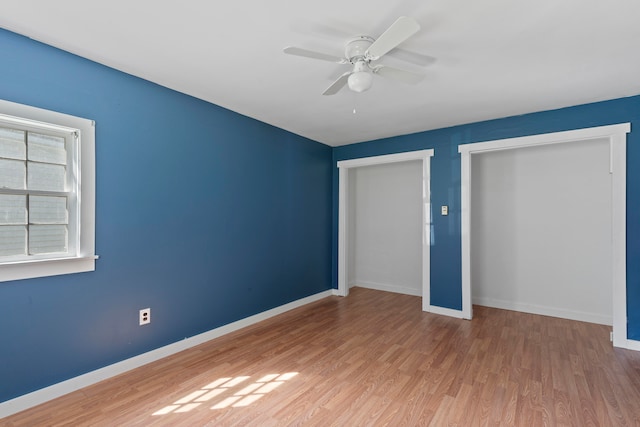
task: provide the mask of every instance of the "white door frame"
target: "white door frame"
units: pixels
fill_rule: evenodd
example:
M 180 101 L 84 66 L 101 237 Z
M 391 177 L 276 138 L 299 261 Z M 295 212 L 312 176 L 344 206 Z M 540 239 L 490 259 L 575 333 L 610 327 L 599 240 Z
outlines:
M 626 292 L 626 134 L 630 132 L 630 123 L 597 127 L 492 141 L 459 145 L 458 150 L 461 154 L 461 225 L 462 247 L 462 309 L 464 318 L 472 318 L 471 250 L 470 240 L 471 228 L 470 224 L 471 214 L 471 177 L 472 155 L 485 152 L 543 145 L 598 139 L 608 139 L 610 150 L 609 162 L 612 179 L 612 255 L 613 327 L 613 346 L 627 348 L 634 347 L 627 339 Z
M 417 151 L 345 160 L 336 162 L 339 169 L 339 213 L 338 236 L 338 295 L 347 296 L 349 292 L 348 281 L 347 237 L 348 233 L 348 171 L 352 168 L 418 160 L 422 160 L 422 243 L 422 309 L 427 312 L 430 305 L 430 245 L 431 223 L 430 168 L 430 158 L 435 154 L 433 149 Z

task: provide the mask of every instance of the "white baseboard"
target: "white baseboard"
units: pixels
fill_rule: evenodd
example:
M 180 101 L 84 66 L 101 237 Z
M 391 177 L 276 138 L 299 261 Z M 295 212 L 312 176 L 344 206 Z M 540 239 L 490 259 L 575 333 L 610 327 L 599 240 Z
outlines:
M 0 419 L 64 395 L 158 360 L 254 324 L 291 310 L 327 297 L 338 294 L 336 289 L 330 289 L 246 318 L 171 344 L 87 373 L 35 391 L 4 402 L 0 403 Z
M 370 289 L 391 292 L 409 295 L 416 296 L 422 296 L 421 289 L 417 289 L 405 286 L 399 286 L 395 285 L 371 282 L 358 281 L 354 283 L 349 285 L 349 287 L 355 286 Z
M 378 283 L 374 282 L 369 282 L 358 281 L 358 282 L 349 284 L 350 288 L 355 286 L 364 288 L 398 293 L 416 296 L 422 296 L 421 290 L 417 290 L 412 288 Z M 464 318 L 463 311 L 435 306 L 430 305 L 426 311 L 432 313 L 462 319 Z
M 493 299 L 494 298 L 474 297 L 473 304 L 489 307 L 523 312 L 533 314 L 542 315 L 580 321 L 605 325 L 611 326 L 613 321 L 611 316 L 597 314 L 545 306 Z
M 458 310 L 441 307 L 430 305 L 426 311 L 434 314 L 443 315 L 456 318 L 463 319 L 464 319 L 464 316 L 462 310 Z
M 626 343 L 626 348 L 630 350 L 640 351 L 640 341 L 632 340 L 627 340 Z

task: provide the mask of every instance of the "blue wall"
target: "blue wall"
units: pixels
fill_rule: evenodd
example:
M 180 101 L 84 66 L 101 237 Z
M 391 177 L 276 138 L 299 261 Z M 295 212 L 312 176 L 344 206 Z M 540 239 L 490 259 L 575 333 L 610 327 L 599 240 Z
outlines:
M 0 283 L 0 402 L 286 303 L 337 286 L 337 160 L 432 148 L 432 203 L 451 206 L 449 217 L 434 216 L 434 245 L 431 252 L 431 304 L 460 310 L 461 306 L 459 144 L 625 122 L 640 127 L 640 96 L 408 135 L 333 149 L 224 109 L 69 54 L 0 29 L 0 52 L 12 61 L 0 61 L 0 98 L 96 120 L 97 192 L 96 249 L 100 256 L 96 272 Z M 627 254 L 629 339 L 640 340 L 640 167 L 640 135 L 632 132 L 628 137 Z M 137 326 L 138 309 L 152 307 L 152 324 L 142 327 Z
M 0 98 L 95 120 L 97 177 L 96 252 L 99 256 L 96 272 L 0 283 L 0 402 L 35 390 L 324 290 L 331 287 L 331 148 L 224 109 L 97 64 L 0 29 Z M 138 309 L 152 308 L 152 324 L 138 327 Z
M 632 132 L 627 137 L 627 290 L 628 338 L 640 341 L 640 133 L 633 131 L 640 128 L 640 96 L 621 99 L 453 127 L 335 148 L 333 152 L 334 167 L 333 174 L 333 286 L 337 288 L 337 228 L 338 172 L 334 162 L 355 158 L 433 148 L 436 152 L 431 162 L 432 168 L 432 202 L 434 206 L 449 205 L 449 216 L 433 215 L 434 241 L 431 250 L 431 304 L 458 310 L 462 309 L 461 292 L 460 174 L 460 159 L 457 149 L 459 144 L 470 143 L 628 122 L 632 123 Z

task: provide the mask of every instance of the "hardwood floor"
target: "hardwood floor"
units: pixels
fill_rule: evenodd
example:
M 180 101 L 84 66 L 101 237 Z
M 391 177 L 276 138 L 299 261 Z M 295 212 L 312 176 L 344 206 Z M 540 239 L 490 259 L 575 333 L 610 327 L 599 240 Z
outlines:
M 238 425 L 269 426 L 303 425 L 308 426 L 473 426 L 477 425 L 534 426 L 640 426 L 640 353 L 613 348 L 609 340 L 610 327 L 476 306 L 472 322 L 422 312 L 419 297 L 355 288 L 348 298 L 330 297 L 15 415 L 0 421 L 1 426 L 234 426 Z

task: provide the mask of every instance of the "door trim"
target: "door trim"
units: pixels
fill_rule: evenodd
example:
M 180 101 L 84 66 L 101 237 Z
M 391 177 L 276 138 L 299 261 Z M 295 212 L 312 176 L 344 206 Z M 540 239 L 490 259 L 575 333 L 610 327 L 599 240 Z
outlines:
M 339 192 L 338 201 L 339 205 L 338 224 L 338 295 L 347 296 L 349 292 L 348 285 L 348 261 L 347 257 L 348 215 L 348 170 L 353 168 L 418 160 L 422 160 L 422 243 L 422 311 L 429 311 L 430 303 L 430 262 L 431 208 L 430 183 L 430 160 L 434 153 L 433 149 L 422 150 L 402 153 L 359 158 L 348 160 L 338 161 L 337 166 L 339 170 Z
M 461 155 L 461 226 L 462 248 L 462 310 L 465 318 L 472 318 L 472 302 L 470 230 L 471 182 L 472 154 L 492 151 L 597 139 L 608 139 L 610 150 L 609 160 L 612 177 L 612 255 L 613 325 L 613 345 L 617 347 L 629 348 L 631 344 L 627 341 L 626 288 L 626 134 L 630 132 L 631 127 L 630 123 L 612 125 L 498 140 L 459 145 L 458 150 Z

